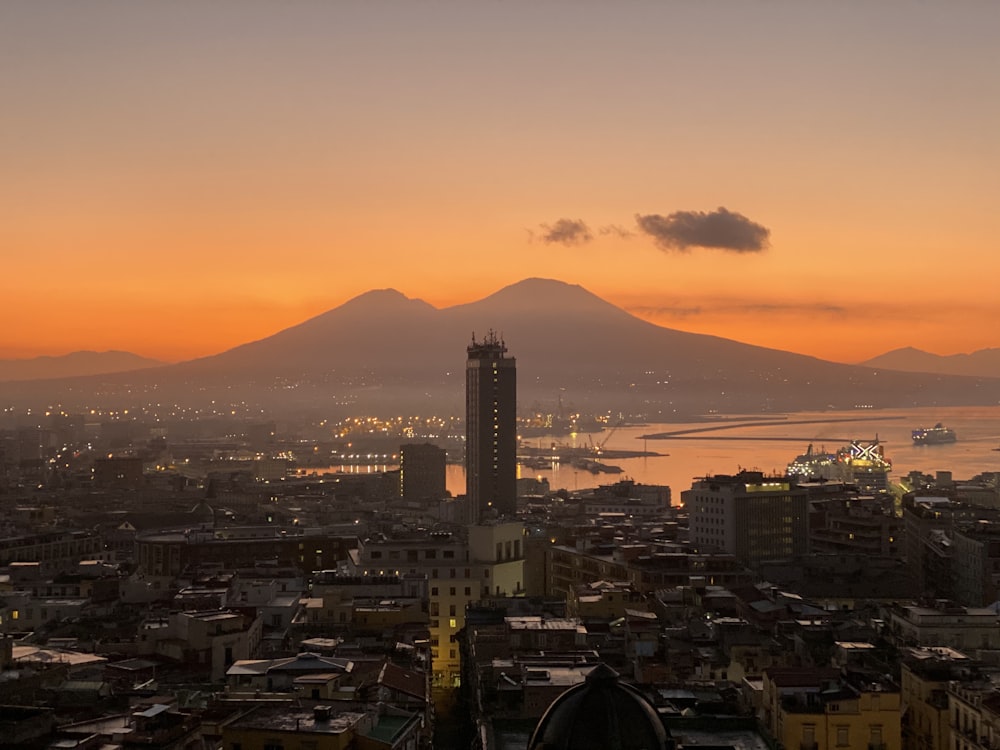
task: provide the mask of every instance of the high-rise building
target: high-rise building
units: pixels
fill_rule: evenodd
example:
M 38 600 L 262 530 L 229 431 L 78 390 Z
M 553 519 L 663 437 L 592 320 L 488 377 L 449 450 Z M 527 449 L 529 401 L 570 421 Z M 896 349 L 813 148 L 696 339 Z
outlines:
M 742 471 L 734 476 L 717 475 L 696 480 L 691 489 L 681 492 L 682 502 L 689 513 L 690 541 L 700 549 L 718 549 L 734 555 L 739 561 L 752 568 L 762 561 L 789 558 L 808 552 L 808 495 L 806 490 L 796 487 L 785 478 L 765 478 L 761 472 Z
M 474 338 L 467 349 L 466 390 L 466 449 L 465 464 L 470 520 L 475 523 L 493 516 L 512 516 L 516 509 L 516 359 L 507 356 L 505 343 L 491 330 L 481 342 Z

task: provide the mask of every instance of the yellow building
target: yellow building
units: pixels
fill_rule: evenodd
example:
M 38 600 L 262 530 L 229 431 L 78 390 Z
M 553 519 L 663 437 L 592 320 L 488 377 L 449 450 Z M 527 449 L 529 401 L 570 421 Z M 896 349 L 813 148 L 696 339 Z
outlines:
M 569 588 L 567 599 L 567 616 L 578 617 L 585 620 L 611 620 L 625 617 L 627 610 L 650 611 L 645 597 L 629 582 L 619 582 L 601 580 Z
M 465 624 L 465 611 L 468 604 L 492 596 L 515 596 L 524 594 L 524 524 L 498 522 L 467 526 L 464 534 L 445 532 L 413 532 L 396 537 L 367 540 L 360 551 L 360 572 L 364 576 L 427 576 L 433 681 L 438 686 L 457 686 L 461 673 L 459 648 L 456 637 Z
M 808 668 L 785 667 L 764 669 L 762 689 L 762 718 L 773 736 L 785 747 L 806 750 L 902 750 L 901 730 L 900 693 L 896 686 L 887 682 L 867 682 L 833 668 Z
M 947 750 L 951 747 L 950 732 L 948 685 L 951 680 L 959 679 L 962 672 L 969 669 L 971 661 L 962 653 L 946 647 L 905 648 L 902 653 L 901 684 L 902 701 L 907 708 L 904 716 L 902 729 L 907 748 L 918 750 Z

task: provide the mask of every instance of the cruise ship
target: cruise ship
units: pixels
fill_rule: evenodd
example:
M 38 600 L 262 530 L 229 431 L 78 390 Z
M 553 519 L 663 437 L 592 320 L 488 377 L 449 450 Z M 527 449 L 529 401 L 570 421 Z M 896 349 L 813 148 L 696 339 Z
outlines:
M 955 442 L 957 438 L 956 433 L 952 429 L 944 427 L 941 423 L 937 423 L 933 428 L 920 428 L 912 431 L 912 438 L 914 445 L 930 445 L 951 443 Z
M 816 452 L 810 443 L 805 454 L 799 456 L 785 468 L 787 475 L 803 481 L 821 479 L 845 482 L 856 485 L 862 492 L 883 493 L 889 492 L 889 481 L 888 477 L 892 467 L 891 461 L 885 457 L 883 447 L 876 436 L 873 442 L 852 441 L 850 445 L 842 447 L 835 453 L 829 453 L 824 450 Z

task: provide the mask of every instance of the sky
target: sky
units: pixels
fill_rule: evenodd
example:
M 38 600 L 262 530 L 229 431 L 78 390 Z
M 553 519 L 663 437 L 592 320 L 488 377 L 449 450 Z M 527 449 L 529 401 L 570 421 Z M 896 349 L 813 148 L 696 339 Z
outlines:
M 573 282 L 655 324 L 853 363 L 905 345 L 945 355 L 1000 345 L 1000 137 L 1000 2 L 739 0 L 606 2 L 243 0 L 3 0 L 0 17 L 0 359 L 116 348 L 172 362 L 212 354 L 295 325 L 371 289 L 390 287 L 440 307 L 476 300 L 528 276 Z

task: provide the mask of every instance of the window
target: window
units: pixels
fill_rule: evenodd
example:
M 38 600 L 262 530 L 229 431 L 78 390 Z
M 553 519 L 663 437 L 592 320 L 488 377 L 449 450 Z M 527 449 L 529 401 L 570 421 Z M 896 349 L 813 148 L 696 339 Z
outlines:
M 870 735 L 869 744 L 877 747 L 882 745 L 882 725 L 874 725 L 870 727 Z
M 838 725 L 836 728 L 836 745 L 839 747 L 845 747 L 849 745 L 849 725 Z
M 431 595 L 433 596 L 437 596 L 438 594 L 438 587 L 432 587 L 431 590 Z
M 456 594 L 456 587 L 450 587 L 449 592 L 450 596 L 455 596 Z
M 471 596 L 471 587 L 465 587 L 464 589 L 464 593 L 466 597 Z

